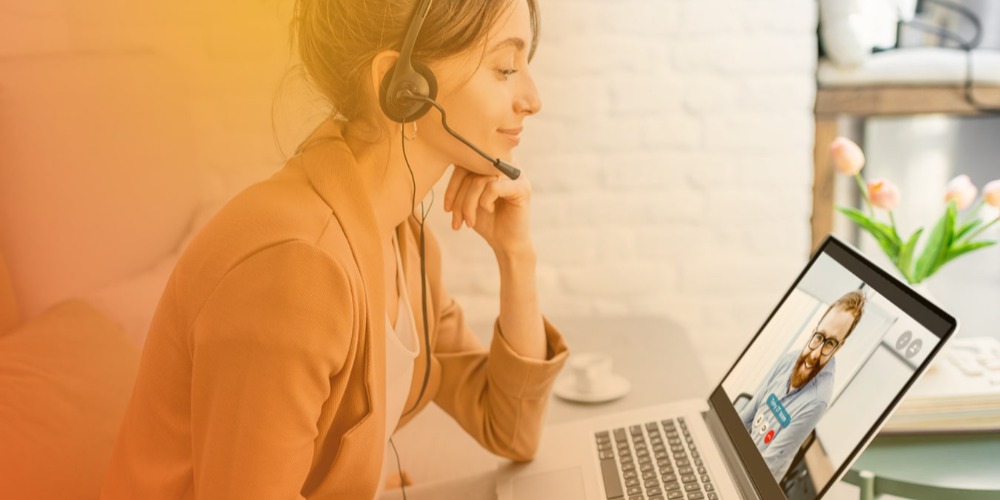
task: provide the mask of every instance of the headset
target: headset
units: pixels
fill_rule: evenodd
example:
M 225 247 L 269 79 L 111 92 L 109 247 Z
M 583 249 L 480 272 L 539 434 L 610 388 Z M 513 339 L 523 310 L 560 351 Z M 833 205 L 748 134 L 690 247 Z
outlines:
M 518 179 L 520 170 L 496 157 L 492 157 L 450 128 L 446 121 L 446 113 L 442 106 L 434 100 L 437 96 L 438 87 L 435 75 L 426 65 L 411 58 L 415 43 L 431 4 L 431 0 L 421 0 L 416 10 L 405 36 L 398 60 L 391 70 L 387 72 L 380 85 L 379 101 L 381 109 L 386 116 L 397 123 L 403 124 L 417 120 L 423 116 L 433 107 L 440 111 L 443 128 L 451 135 L 493 164 L 495 168 L 512 180 Z

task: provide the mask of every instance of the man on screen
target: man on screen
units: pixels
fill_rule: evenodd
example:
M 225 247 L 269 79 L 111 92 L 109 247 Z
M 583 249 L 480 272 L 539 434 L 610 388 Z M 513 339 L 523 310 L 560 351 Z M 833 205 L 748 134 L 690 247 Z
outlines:
M 799 353 L 788 353 L 777 362 L 740 413 L 743 422 L 776 480 L 781 481 L 801 445 L 824 414 L 832 397 L 836 364 L 834 358 L 859 322 L 863 313 L 866 297 L 859 291 L 850 291 L 831 304 Z

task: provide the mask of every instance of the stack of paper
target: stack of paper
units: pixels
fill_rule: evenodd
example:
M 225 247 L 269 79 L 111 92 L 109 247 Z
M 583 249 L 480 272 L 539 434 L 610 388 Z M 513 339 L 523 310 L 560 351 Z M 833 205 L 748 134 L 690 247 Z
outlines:
M 882 430 L 884 434 L 1000 431 L 1000 340 L 989 337 L 953 339 L 923 377 L 907 394 L 901 404 Z

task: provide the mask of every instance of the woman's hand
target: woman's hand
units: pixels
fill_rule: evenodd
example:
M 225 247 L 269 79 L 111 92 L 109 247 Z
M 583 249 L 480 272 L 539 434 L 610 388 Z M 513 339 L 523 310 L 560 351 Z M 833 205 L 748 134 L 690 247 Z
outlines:
M 529 232 L 529 214 L 531 191 L 531 185 L 523 173 L 516 181 L 500 176 L 486 176 L 471 172 L 463 167 L 455 165 L 445 193 L 444 210 L 452 213 L 452 228 L 458 230 L 463 223 L 480 234 L 497 254 L 509 254 L 533 250 Z

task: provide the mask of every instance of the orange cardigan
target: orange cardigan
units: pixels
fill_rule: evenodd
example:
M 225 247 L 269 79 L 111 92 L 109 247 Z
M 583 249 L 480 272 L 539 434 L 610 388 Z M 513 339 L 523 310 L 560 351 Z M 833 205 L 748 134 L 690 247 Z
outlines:
M 385 425 L 385 276 L 372 205 L 370 179 L 358 167 L 337 123 L 329 120 L 312 137 L 325 137 L 292 159 L 273 177 L 242 192 L 224 207 L 188 247 L 165 288 L 149 332 L 132 398 L 124 417 L 101 499 L 372 499 L 381 471 Z M 425 369 L 425 355 L 417 356 L 406 408 L 426 406 L 432 399 L 489 451 L 516 460 L 529 460 L 536 451 L 549 390 L 568 353 L 561 337 L 546 320 L 547 360 L 525 359 L 513 351 L 495 326 L 490 350 L 484 349 L 464 321 L 461 310 L 441 287 L 441 255 L 435 240 L 428 234 L 426 254 L 430 340 L 432 348 L 431 374 L 424 398 L 416 402 Z M 416 222 L 412 219 L 397 228 L 409 295 L 421 296 Z M 417 328 L 422 328 L 422 309 L 414 307 Z M 399 423 L 403 426 L 416 412 L 409 413 Z

